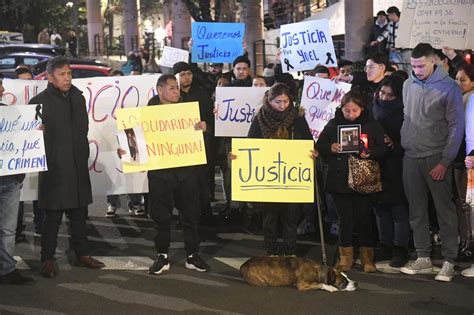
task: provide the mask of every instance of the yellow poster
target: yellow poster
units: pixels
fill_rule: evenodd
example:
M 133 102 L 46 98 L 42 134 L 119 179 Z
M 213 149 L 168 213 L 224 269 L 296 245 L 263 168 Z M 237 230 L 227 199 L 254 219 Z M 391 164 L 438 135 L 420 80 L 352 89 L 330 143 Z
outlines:
M 119 131 L 136 127 L 142 127 L 146 143 L 146 153 L 148 157 L 146 164 L 127 163 L 123 162 L 123 172 L 127 173 L 195 165 L 206 164 L 205 148 L 202 130 L 194 130 L 194 125 L 200 121 L 199 107 L 198 102 L 191 102 L 187 103 L 182 103 L 131 108 L 126 108 L 117 110 L 117 127 Z
M 232 161 L 232 199 L 238 201 L 274 202 L 293 203 L 301 202 L 306 203 L 314 202 L 314 163 L 310 153 L 314 144 L 314 140 L 284 140 L 262 139 L 241 139 L 233 138 L 232 143 L 232 152 L 237 158 Z

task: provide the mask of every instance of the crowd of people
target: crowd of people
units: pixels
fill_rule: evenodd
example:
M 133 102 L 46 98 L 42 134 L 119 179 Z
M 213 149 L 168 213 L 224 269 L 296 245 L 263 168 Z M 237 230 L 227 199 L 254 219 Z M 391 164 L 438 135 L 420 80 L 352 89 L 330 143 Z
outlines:
M 467 169 L 474 168 L 474 65 L 468 64 L 448 46 L 439 51 L 425 43 L 419 43 L 410 53 L 410 72 L 401 71 L 388 54 L 395 49 L 373 51 L 362 61 L 339 60 L 339 69 L 329 69 L 320 65 L 304 74 L 353 84 L 351 90 L 345 94 L 333 117 L 327 124 L 317 140 L 311 153 L 316 167 L 321 210 L 330 225 L 335 222 L 339 248 L 338 268 L 343 271 L 350 271 L 358 254 L 364 272 L 376 272 L 376 260 L 388 259 L 391 266 L 406 274 L 433 273 L 431 257 L 435 234 L 440 236 L 443 264 L 434 278 L 439 281 L 451 281 L 455 274 L 454 261 L 459 258 L 473 258 L 468 244 L 472 241 L 471 208 L 466 199 Z M 227 221 L 237 222 L 263 232 L 265 250 L 269 256 L 294 256 L 299 254 L 297 244 L 298 225 L 303 218 L 314 232 L 318 204 L 276 203 L 240 203 L 239 208 L 233 208 L 230 177 L 232 164 L 237 157 L 231 151 L 231 139 L 214 137 L 215 87 L 269 87 L 248 133 L 249 138 L 276 139 L 314 139 L 304 116 L 304 105 L 300 101 L 304 80 L 296 80 L 291 74 L 283 73 L 279 52 L 274 64 L 268 65 L 263 76 L 251 77 L 251 63 L 247 55 L 238 56 L 233 62 L 231 71 L 223 73 L 223 64 L 211 64 L 209 73 L 202 70 L 195 63 L 177 62 L 172 69 L 172 74 L 162 74 L 156 84 L 157 95 L 149 100 L 148 106 L 194 101 L 199 102 L 201 121 L 194 126 L 204 134 L 207 159 L 206 165 L 148 171 L 149 194 L 129 195 L 129 211 L 131 215 L 148 216 L 156 223 L 156 258 L 148 273 L 159 274 L 172 268 L 168 256 L 171 239 L 172 208 L 179 209 L 186 254 L 185 267 L 201 272 L 209 271 L 209 266 L 199 254 L 198 225 L 210 223 L 215 217 L 210 203 L 215 197 L 215 169 L 222 173 L 225 205 L 220 214 Z M 32 104 L 43 103 L 42 122 L 49 171 L 39 174 L 38 204 L 35 213 L 41 238 L 41 275 L 48 278 L 55 277 L 58 271 L 54 258 L 59 227 L 64 211 L 69 219 L 78 265 L 100 270 L 105 265 L 91 256 L 86 234 L 87 207 L 93 202 L 87 162 L 89 153 L 87 138 L 88 122 L 84 96 L 72 83 L 70 67 L 66 57 L 54 57 L 47 63 L 48 88 L 30 100 Z M 34 279 L 21 275 L 15 267 L 13 256 L 18 217 L 19 197 L 23 175 L 0 176 L 0 284 L 30 284 Z M 367 141 L 359 143 L 357 152 L 345 153 L 338 138 L 340 127 L 360 125 L 360 138 L 365 137 Z M 114 218 L 120 205 L 118 196 L 107 196 L 107 217 Z M 388 9 L 390 23 L 380 18 L 377 25 L 395 28 L 400 11 Z M 354 176 L 374 177 L 377 182 L 374 187 L 356 187 Z M 374 34 L 373 44 L 392 41 L 381 32 Z M 474 277 L 474 266 L 462 272 L 465 276 Z M 371 165 L 362 175 L 355 165 Z M 123 148 L 117 148 L 118 158 L 127 152 Z M 278 244 L 279 228 L 284 242 Z M 0 98 L 4 90 L 0 80 Z M 24 70 L 18 70 L 18 77 L 24 74 Z M 111 75 L 124 75 L 119 70 Z

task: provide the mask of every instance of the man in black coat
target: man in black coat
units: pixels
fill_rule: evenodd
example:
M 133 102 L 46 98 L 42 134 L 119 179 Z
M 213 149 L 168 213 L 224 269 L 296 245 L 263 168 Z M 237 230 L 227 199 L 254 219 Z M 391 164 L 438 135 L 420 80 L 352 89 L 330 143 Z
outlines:
M 155 244 L 157 251 L 157 258 L 149 270 L 149 274 L 159 274 L 170 269 L 168 254 L 171 238 L 171 226 L 172 211 L 175 206 L 179 209 L 182 222 L 184 243 L 187 256 L 185 264 L 186 268 L 202 272 L 208 271 L 209 267 L 199 255 L 199 241 L 198 232 L 200 209 L 198 192 L 198 168 L 194 166 L 172 168 L 148 171 L 149 193 L 149 208 L 152 218 L 156 224 L 157 234 L 155 238 Z M 149 100 L 148 106 L 178 103 L 180 99 L 180 92 L 176 78 L 172 75 L 161 75 L 157 82 L 158 95 Z M 206 130 L 206 123 L 202 121 L 195 125 L 196 130 Z M 119 149 L 119 155 L 125 153 Z
M 51 278 L 56 276 L 57 270 L 54 264 L 54 256 L 57 244 L 57 237 L 64 211 L 69 216 L 72 240 L 77 257 L 77 264 L 86 267 L 96 269 L 106 266 L 90 256 L 86 232 L 87 206 L 92 203 L 91 185 L 88 168 L 89 146 L 87 137 L 88 129 L 88 120 L 85 101 L 81 91 L 72 85 L 72 74 L 68 60 L 63 55 L 49 60 L 47 65 L 48 85 L 45 90 L 30 100 L 30 104 L 43 104 L 42 121 L 44 128 L 44 139 L 48 171 L 39 173 L 38 199 L 40 208 L 45 210 L 45 219 L 41 243 L 41 259 L 42 263 L 41 274 L 45 277 Z
M 207 129 L 204 138 L 206 151 L 207 165 L 202 165 L 198 166 L 199 177 L 198 181 L 199 189 L 199 195 L 202 219 L 207 223 L 212 223 L 213 219 L 210 201 L 211 191 L 214 192 L 214 180 L 210 179 L 214 177 L 214 167 L 215 163 L 214 158 L 214 130 L 213 101 L 208 93 L 202 86 L 199 81 L 194 78 L 190 65 L 185 62 L 178 62 L 173 65 L 173 73 L 178 76 L 180 90 L 181 102 L 191 102 L 198 101 L 201 120 L 206 122 Z

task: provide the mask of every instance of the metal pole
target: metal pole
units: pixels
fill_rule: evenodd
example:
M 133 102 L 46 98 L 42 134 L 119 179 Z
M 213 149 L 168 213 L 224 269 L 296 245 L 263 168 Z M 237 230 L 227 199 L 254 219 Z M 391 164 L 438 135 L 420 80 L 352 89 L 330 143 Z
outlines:
M 321 201 L 318 182 L 317 159 L 316 161 L 315 170 L 315 176 L 316 196 L 316 200 L 318 211 L 318 219 L 320 234 L 321 243 L 322 259 L 324 266 L 327 266 L 327 259 L 325 245 L 324 231 L 323 226 L 321 208 Z

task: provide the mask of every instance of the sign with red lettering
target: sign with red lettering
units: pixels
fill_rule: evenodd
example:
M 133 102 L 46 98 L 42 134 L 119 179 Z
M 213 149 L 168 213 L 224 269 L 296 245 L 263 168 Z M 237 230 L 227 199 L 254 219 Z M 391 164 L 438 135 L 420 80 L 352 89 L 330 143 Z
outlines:
M 301 105 L 305 110 L 305 116 L 315 141 L 318 139 L 320 134 L 329 120 L 334 118 L 336 109 L 339 105 L 344 94 L 350 90 L 351 84 L 342 82 L 336 83 L 331 80 L 323 78 L 308 76 L 304 76 L 304 84 L 301 101 Z

